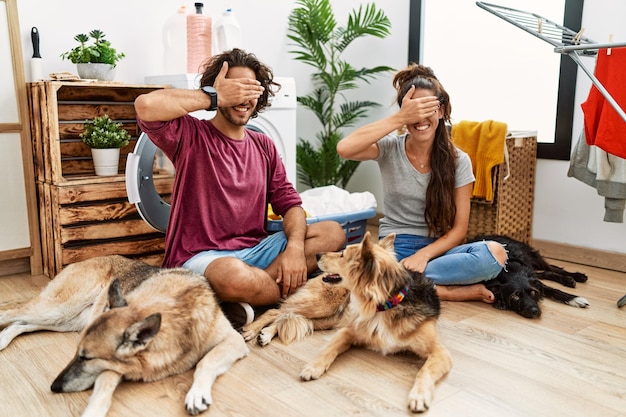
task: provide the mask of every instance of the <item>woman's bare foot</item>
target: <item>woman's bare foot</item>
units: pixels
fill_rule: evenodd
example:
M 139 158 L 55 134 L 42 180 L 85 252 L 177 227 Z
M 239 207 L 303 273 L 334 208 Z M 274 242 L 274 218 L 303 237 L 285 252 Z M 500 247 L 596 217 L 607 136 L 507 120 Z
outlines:
M 492 292 L 486 288 L 484 284 L 463 285 L 436 285 L 436 291 L 441 301 L 470 301 L 475 300 L 484 302 L 490 304 L 494 302 L 495 298 Z

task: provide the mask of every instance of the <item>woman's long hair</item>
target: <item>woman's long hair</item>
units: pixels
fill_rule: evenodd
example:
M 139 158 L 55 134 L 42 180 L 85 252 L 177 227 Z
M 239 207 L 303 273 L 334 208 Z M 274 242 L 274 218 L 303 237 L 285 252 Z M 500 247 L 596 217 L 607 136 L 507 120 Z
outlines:
M 396 102 L 400 108 L 402 104 L 402 100 L 412 85 L 418 90 L 423 89 L 433 91 L 443 107 L 443 116 L 440 120 L 436 130 L 434 142 L 430 157 L 431 171 L 431 178 L 426 192 L 425 219 L 428 226 L 428 237 L 436 237 L 441 236 L 448 232 L 453 226 L 456 213 L 454 197 L 457 151 L 450 138 L 449 131 L 446 123 L 450 123 L 451 106 L 449 96 L 435 75 L 431 68 L 418 64 L 412 63 L 406 68 L 398 72 L 393 79 L 393 85 L 397 92 Z

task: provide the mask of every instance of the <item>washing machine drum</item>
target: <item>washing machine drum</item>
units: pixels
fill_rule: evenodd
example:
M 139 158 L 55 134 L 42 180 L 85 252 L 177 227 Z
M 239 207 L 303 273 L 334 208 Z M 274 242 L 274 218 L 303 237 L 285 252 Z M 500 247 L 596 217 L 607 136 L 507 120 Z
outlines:
M 157 150 L 160 155 L 159 158 L 166 158 L 151 140 L 147 134 L 141 132 L 133 152 L 127 155 L 127 159 L 125 172 L 127 193 L 129 202 L 136 205 L 137 210 L 141 216 L 150 226 L 159 231 L 165 232 L 167 225 L 171 208 L 170 204 L 163 200 L 157 191 L 154 183 L 153 172 L 157 155 Z

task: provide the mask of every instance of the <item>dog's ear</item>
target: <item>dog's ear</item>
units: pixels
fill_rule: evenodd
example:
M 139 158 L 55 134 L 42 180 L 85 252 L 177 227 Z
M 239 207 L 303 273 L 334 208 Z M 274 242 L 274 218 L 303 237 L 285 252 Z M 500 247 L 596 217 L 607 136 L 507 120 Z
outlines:
M 122 343 L 120 345 L 117 350 L 120 355 L 127 356 L 132 355 L 148 346 L 149 343 L 158 332 L 160 330 L 161 320 L 161 313 L 155 313 L 142 320 L 132 324 L 125 330 Z
M 393 233 L 387 236 L 379 242 L 379 245 L 383 248 L 389 251 L 393 251 L 394 249 L 395 233 Z
M 114 308 L 127 306 L 126 300 L 124 299 L 120 285 L 119 280 L 115 278 L 111 283 L 109 287 L 108 294 L 108 298 L 109 308 L 113 309 Z

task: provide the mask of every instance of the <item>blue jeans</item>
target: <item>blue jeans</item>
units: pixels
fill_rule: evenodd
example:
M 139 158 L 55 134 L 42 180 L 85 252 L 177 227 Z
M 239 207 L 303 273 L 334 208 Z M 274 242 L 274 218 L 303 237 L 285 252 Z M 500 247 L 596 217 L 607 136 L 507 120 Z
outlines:
M 497 261 L 484 241 L 480 241 L 461 245 L 453 248 L 436 258 L 430 260 L 425 268 L 424 275 L 440 285 L 463 285 L 472 284 L 488 280 L 496 277 L 504 267 Z M 412 255 L 420 249 L 431 243 L 436 239 L 421 236 L 405 234 L 400 234 L 395 236 L 394 247 L 397 259 L 401 260 Z

